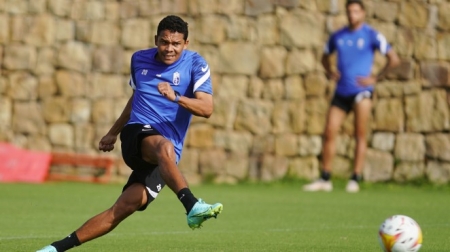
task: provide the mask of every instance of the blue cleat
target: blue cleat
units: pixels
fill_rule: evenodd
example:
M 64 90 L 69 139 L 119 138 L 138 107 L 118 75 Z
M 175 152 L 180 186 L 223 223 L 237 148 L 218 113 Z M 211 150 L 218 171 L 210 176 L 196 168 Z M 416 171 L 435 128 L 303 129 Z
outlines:
M 221 203 L 217 203 L 213 205 L 208 204 L 206 203 L 201 199 L 198 200 L 198 201 L 187 215 L 187 220 L 188 226 L 192 229 L 200 228 L 202 225 L 202 223 L 212 217 L 217 218 L 217 215 L 220 214 L 223 209 L 223 205 Z
M 49 245 L 45 247 L 35 252 L 58 252 L 54 246 Z

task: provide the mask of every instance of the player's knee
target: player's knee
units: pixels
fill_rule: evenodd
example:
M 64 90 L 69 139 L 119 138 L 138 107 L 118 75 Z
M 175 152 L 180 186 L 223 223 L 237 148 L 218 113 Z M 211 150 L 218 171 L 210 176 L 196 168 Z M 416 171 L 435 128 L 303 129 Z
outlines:
M 159 145 L 158 151 L 158 155 L 159 159 L 174 159 L 175 155 L 174 145 L 169 141 L 165 141 Z

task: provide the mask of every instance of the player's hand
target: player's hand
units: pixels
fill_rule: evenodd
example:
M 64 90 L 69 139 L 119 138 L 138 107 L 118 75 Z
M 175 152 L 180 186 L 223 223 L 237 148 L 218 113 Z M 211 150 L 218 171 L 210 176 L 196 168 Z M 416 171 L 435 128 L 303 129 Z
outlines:
M 340 73 L 338 72 L 327 72 L 326 75 L 328 79 L 336 82 L 340 79 Z
M 366 86 L 370 86 L 375 84 L 377 82 L 377 78 L 374 76 L 370 76 L 368 77 L 357 77 L 357 81 L 358 85 L 366 87 Z
M 116 135 L 108 134 L 103 137 L 102 138 L 99 143 L 99 150 L 100 150 L 104 152 L 108 152 L 113 150 L 114 149 L 114 145 L 117 139 L 117 137 Z
M 160 82 L 157 87 L 160 94 L 162 94 L 167 99 L 171 101 L 174 101 L 176 97 L 175 91 L 172 89 L 171 85 L 167 82 Z

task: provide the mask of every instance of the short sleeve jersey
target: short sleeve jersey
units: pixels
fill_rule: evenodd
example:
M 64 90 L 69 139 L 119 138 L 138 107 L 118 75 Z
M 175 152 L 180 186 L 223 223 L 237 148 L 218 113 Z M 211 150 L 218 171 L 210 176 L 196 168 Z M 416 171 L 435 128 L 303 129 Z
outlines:
M 384 55 L 389 51 L 391 47 L 388 43 L 385 37 L 367 24 L 363 24 L 363 26 L 357 30 L 353 31 L 346 27 L 332 34 L 324 49 L 324 54 L 330 54 L 336 51 L 337 53 L 337 66 L 341 76 L 337 84 L 336 92 L 337 94 L 345 97 L 355 95 L 365 90 L 373 91 L 373 86 L 364 87 L 357 84 L 357 77 L 366 77 L 370 76 L 373 64 L 375 51 L 377 50 Z
M 178 60 L 172 64 L 168 65 L 156 60 L 157 48 L 152 48 L 135 52 L 131 59 L 131 77 L 129 83 L 134 90 L 134 97 L 132 103 L 132 108 L 130 118 L 127 124 L 141 124 L 148 125 L 159 131 L 163 136 L 171 141 L 174 145 L 178 163 L 181 156 L 184 141 L 192 115 L 190 111 L 167 99 L 158 92 L 157 85 L 161 82 L 168 82 L 175 91 L 186 97 L 193 98 L 195 92 L 204 92 L 212 95 L 212 90 L 209 65 L 198 53 L 187 50 L 183 50 L 182 54 Z

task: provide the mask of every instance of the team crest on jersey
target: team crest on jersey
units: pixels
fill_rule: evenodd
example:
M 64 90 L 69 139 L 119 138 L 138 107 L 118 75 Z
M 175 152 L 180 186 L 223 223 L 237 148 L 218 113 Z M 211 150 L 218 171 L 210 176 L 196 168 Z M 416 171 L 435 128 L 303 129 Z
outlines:
M 359 38 L 357 41 L 357 47 L 360 49 L 362 49 L 364 45 L 364 39 L 363 38 Z
M 179 85 L 180 83 L 180 74 L 179 72 L 175 72 L 173 75 L 173 79 L 172 83 L 175 85 Z

